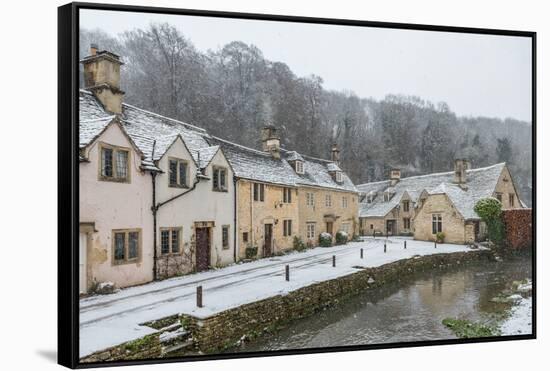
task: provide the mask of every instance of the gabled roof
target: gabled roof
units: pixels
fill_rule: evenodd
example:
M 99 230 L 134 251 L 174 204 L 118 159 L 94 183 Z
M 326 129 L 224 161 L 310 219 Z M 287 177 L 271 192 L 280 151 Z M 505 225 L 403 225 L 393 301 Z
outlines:
M 475 204 L 479 199 L 492 196 L 500 176 L 506 163 L 500 163 L 488 167 L 466 170 L 466 181 L 465 188 L 453 183 L 454 171 L 403 178 L 391 188 L 390 180 L 363 184 L 357 186 L 360 192 L 366 194 L 371 192 L 378 193 L 372 203 L 361 202 L 359 211 L 360 217 L 383 217 L 399 204 L 405 192 L 406 192 L 415 204 L 424 190 L 428 194 L 446 194 L 465 219 L 475 219 L 479 218 L 473 209 Z M 381 194 L 390 188 L 396 193 L 386 202 Z
M 329 172 L 329 167 L 336 164 L 330 161 L 316 158 L 297 153 L 299 152 L 280 149 L 281 159 L 274 158 L 271 154 L 240 145 L 212 136 L 209 140 L 210 143 L 219 145 L 223 150 L 232 166 L 236 176 L 245 179 L 256 181 L 295 187 L 302 185 L 305 186 L 320 187 L 353 192 L 358 192 L 354 185 L 346 174 L 342 173 L 343 182 L 339 183 L 335 182 Z M 297 159 L 304 162 L 304 174 L 297 174 L 289 162 Z
M 122 114 L 116 117 L 129 137 L 143 155 L 142 168 L 153 171 L 159 171 L 155 164 L 166 152 L 179 136 L 201 169 L 207 167 L 218 150 L 222 150 L 236 176 L 245 179 L 294 187 L 300 185 L 356 192 L 357 190 L 347 175 L 342 173 L 342 183 L 335 182 L 329 172 L 339 168 L 334 162 L 303 155 L 295 151 L 281 150 L 281 159 L 272 158 L 271 154 L 240 145 L 209 135 L 205 130 L 189 124 L 147 111 L 124 103 L 122 107 Z M 106 111 L 93 94 L 86 90 L 80 90 L 80 144 L 82 148 L 90 144 L 115 117 Z M 304 161 L 304 174 L 297 174 L 289 163 L 292 159 Z

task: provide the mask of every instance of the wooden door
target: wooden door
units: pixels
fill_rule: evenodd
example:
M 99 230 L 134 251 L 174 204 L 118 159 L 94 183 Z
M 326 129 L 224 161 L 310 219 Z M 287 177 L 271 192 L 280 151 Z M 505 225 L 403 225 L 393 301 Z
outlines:
M 265 224 L 264 231 L 264 256 L 271 256 L 272 254 L 272 239 L 273 225 L 271 224 Z
M 327 233 L 331 234 L 332 236 L 333 234 L 333 222 L 326 222 L 326 229 Z
M 79 293 L 86 293 L 87 291 L 86 261 L 87 255 L 87 233 L 80 233 L 79 238 Z
M 210 265 L 210 237 L 209 228 L 196 228 L 196 271 L 203 271 L 208 269 Z

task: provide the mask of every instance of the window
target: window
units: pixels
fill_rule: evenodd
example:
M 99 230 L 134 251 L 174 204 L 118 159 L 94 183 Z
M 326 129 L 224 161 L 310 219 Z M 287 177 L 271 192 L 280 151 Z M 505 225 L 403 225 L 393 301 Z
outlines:
M 247 236 L 249 236 L 248 232 L 243 232 L 242 235 L 242 239 L 244 243 L 248 243 L 249 237 Z
M 347 208 L 348 204 L 348 200 L 347 197 L 342 197 L 342 206 L 343 208 Z
M 409 212 L 409 201 L 407 200 L 405 201 L 403 201 L 403 211 L 405 212 Z
M 141 250 L 141 229 L 133 229 L 131 230 L 113 230 L 113 264 L 122 264 L 135 262 L 140 258 Z
M 410 218 L 403 218 L 403 228 L 406 229 L 410 229 Z
M 331 207 L 332 203 L 331 202 L 331 195 L 329 194 L 326 195 L 325 203 L 326 207 Z
M 223 249 L 229 249 L 229 225 L 226 225 L 222 226 L 222 245 Z
M 265 186 L 264 184 L 254 183 L 253 188 L 253 197 L 254 201 L 258 201 L 263 202 L 264 200 L 264 196 Z
M 227 168 L 215 167 L 213 169 L 213 190 L 216 191 L 223 192 L 227 191 Z
M 306 205 L 309 206 L 314 206 L 314 194 L 310 192 L 307 192 L 306 195 Z
M 336 182 L 341 183 L 343 178 L 342 177 L 342 173 L 341 171 L 337 171 L 335 174 L 335 176 Z
M 129 150 L 122 148 L 104 144 L 100 144 L 100 179 L 108 181 L 125 182 L 129 182 Z
M 510 207 L 514 207 L 515 201 L 515 195 L 512 193 L 510 193 L 509 196 L 509 203 Z
M 342 223 L 341 228 L 342 231 L 348 234 L 349 234 L 350 226 L 350 224 L 348 223 Z
M 389 201 L 389 194 L 390 193 L 386 192 L 384 194 L 384 200 L 385 202 Z
M 286 203 L 291 203 L 292 201 L 292 189 L 290 188 L 283 188 L 283 202 Z
M 188 162 L 180 159 L 176 159 L 172 158 L 173 159 L 169 159 L 169 187 L 187 187 L 188 167 Z
M 307 223 L 306 226 L 306 237 L 309 239 L 315 238 L 315 223 Z
M 370 224 L 370 229 L 373 230 L 374 229 L 374 225 L 372 224 Z
M 180 253 L 181 247 L 181 232 L 182 228 L 178 227 L 173 227 L 169 228 L 161 228 L 160 235 L 161 255 L 176 254 Z
M 283 236 L 291 236 L 292 234 L 292 220 L 284 220 L 283 223 Z
M 497 200 L 502 203 L 502 195 L 501 193 L 497 193 L 496 196 Z
M 304 174 L 304 165 L 302 161 L 297 160 L 295 163 L 295 167 L 296 173 L 300 174 Z
M 432 214 L 432 234 L 436 234 L 440 232 L 442 232 L 442 215 L 440 214 Z

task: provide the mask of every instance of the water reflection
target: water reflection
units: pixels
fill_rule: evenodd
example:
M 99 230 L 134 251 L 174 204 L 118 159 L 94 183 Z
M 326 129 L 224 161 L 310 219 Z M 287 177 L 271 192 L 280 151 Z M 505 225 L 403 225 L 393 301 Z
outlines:
M 511 285 L 512 281 L 531 277 L 530 260 L 524 258 L 503 262 L 480 263 L 428 273 L 420 273 L 396 283 L 366 292 L 339 305 L 318 313 L 308 318 L 296 321 L 277 333 L 263 336 L 251 342 L 230 350 L 230 352 L 287 349 L 415 341 L 424 340 L 434 340 L 455 338 L 454 334 L 440 323 L 445 317 L 458 317 L 471 320 L 490 321 L 490 314 L 501 309 L 489 300 Z

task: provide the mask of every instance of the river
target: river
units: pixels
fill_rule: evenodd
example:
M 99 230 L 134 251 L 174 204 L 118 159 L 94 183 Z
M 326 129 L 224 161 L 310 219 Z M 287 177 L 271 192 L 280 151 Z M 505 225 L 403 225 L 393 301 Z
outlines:
M 441 323 L 444 318 L 451 317 L 494 324 L 496 315 L 504 310 L 502 304 L 494 304 L 491 299 L 509 287 L 514 280 L 531 279 L 531 260 L 526 258 L 516 258 L 499 262 L 480 262 L 442 270 L 437 270 L 431 273 L 419 273 L 411 278 L 366 291 L 361 294 L 307 318 L 292 322 L 276 333 L 265 334 L 236 348 L 232 348 L 230 352 L 312 348 L 336 346 L 373 344 L 457 338 L 453 332 Z

